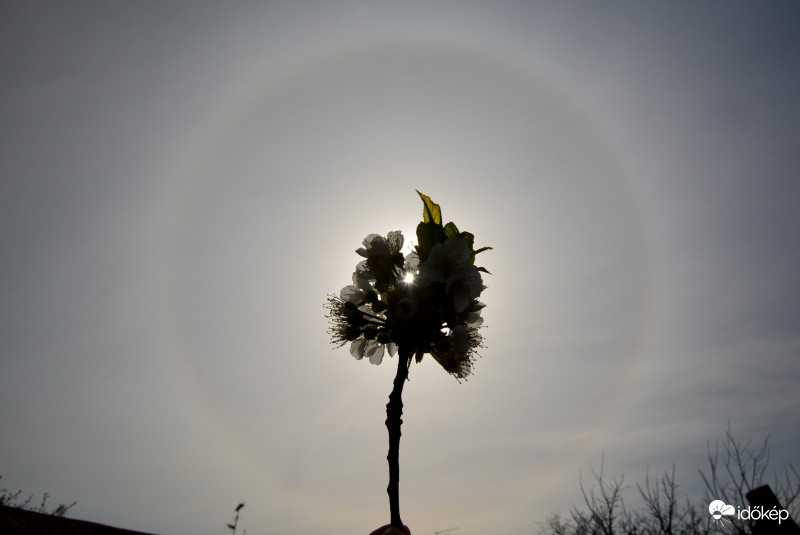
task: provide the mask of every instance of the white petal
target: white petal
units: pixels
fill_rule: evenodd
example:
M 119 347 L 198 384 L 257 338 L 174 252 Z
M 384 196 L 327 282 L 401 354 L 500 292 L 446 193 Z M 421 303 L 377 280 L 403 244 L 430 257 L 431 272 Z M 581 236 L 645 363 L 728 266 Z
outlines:
M 369 252 L 373 254 L 377 254 L 385 256 L 390 254 L 390 248 L 389 244 L 384 237 L 377 235 L 373 239 L 368 247 Z
M 467 319 L 468 324 L 473 327 L 479 327 L 483 324 L 484 320 L 478 312 L 472 312 Z
M 434 282 L 445 282 L 445 278 L 444 271 L 447 264 L 444 252 L 444 246 L 440 243 L 436 243 L 432 249 L 426 261 L 420 266 L 419 273 L 417 280 L 422 286 L 428 286 Z
M 359 288 L 365 292 L 372 290 L 370 283 L 370 278 L 366 272 L 357 269 L 353 274 L 352 279 L 354 284 Z
M 363 260 L 356 265 L 356 273 L 361 277 L 365 278 L 369 280 L 374 280 L 375 276 L 371 274 L 367 265 L 367 260 Z
M 412 252 L 405 257 L 404 270 L 408 272 L 412 272 L 418 270 L 419 266 L 419 258 L 416 252 Z
M 367 340 L 363 338 L 359 338 L 351 343 L 350 352 L 353 357 L 357 360 L 361 360 L 364 356 L 365 352 L 365 345 Z
M 350 302 L 354 304 L 359 304 L 365 295 L 365 292 L 358 287 L 354 285 L 349 285 L 341 289 L 340 298 L 344 301 Z
M 390 355 L 392 357 L 396 354 L 397 350 L 397 346 L 395 343 L 391 342 L 386 345 L 386 346 Z
M 382 239 L 382 237 L 381 236 L 377 234 L 371 233 L 362 241 L 363 245 L 368 248 L 371 247 L 372 242 L 375 238 L 379 238 Z
M 472 297 L 476 297 L 479 296 L 483 289 L 482 277 L 476 266 L 472 265 L 469 265 L 466 270 L 464 279 Z
M 384 353 L 384 348 L 383 344 L 381 344 L 374 340 L 368 340 L 366 344 L 365 354 L 373 365 L 379 365 L 382 361 Z
M 470 302 L 470 298 L 468 294 L 462 290 L 457 292 L 453 296 L 453 305 L 456 312 L 459 313 L 464 311 Z
M 431 264 L 435 264 L 444 260 L 445 252 L 444 245 L 441 243 L 437 243 L 432 248 L 430 252 L 427 260 L 425 265 Z
M 402 248 L 404 242 L 404 238 L 401 231 L 392 231 L 387 234 L 387 240 L 391 248 L 396 251 L 400 251 Z
M 468 264 L 471 256 L 469 245 L 467 243 L 465 239 L 455 236 L 454 236 L 447 239 L 444 245 L 447 258 L 455 265 L 464 264 Z

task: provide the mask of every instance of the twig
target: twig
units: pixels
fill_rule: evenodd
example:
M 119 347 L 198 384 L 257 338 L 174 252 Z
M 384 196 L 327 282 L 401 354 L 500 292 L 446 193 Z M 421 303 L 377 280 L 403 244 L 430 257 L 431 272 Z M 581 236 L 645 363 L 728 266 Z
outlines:
M 408 377 L 410 357 L 414 354 L 401 345 L 398 349 L 398 369 L 393 384 L 393 389 L 389 397 L 389 402 L 386 406 L 387 412 L 386 426 L 389 434 L 389 448 L 387 459 L 389 466 L 389 483 L 387 489 L 389 495 L 390 505 L 391 524 L 401 530 L 403 525 L 399 510 L 399 448 L 401 433 L 402 417 L 402 391 L 404 384 Z

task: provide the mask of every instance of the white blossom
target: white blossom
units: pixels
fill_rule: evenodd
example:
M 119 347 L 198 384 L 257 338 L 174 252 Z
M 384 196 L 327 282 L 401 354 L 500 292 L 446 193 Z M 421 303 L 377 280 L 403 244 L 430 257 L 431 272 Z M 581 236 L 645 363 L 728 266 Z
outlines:
M 479 330 L 484 323 L 480 313 L 486 305 L 478 300 L 484 288 L 481 272 L 486 269 L 473 266 L 475 255 L 491 247 L 473 250 L 472 234 L 458 230 L 454 223 L 442 224 L 440 207 L 420 193 L 425 206 L 422 227 L 418 227 L 416 250 L 405 255 L 401 251 L 405 239 L 400 231 L 388 232 L 385 236 L 369 233 L 356 251 L 361 259 L 352 275 L 352 283 L 341 290 L 340 297 L 330 295 L 325 305 L 331 322 L 329 332 L 332 343 L 338 347 L 350 342 L 350 353 L 357 360 L 367 359 L 374 365 L 380 364 L 386 351 L 391 357 L 399 353 L 420 360 L 425 353 L 429 354 L 448 372 L 460 380 L 470 376 L 478 347 L 484 347 Z
M 355 252 L 365 258 L 369 258 L 374 255 L 384 255 L 388 256 L 390 252 L 389 244 L 385 238 L 377 234 L 369 234 L 362 242 L 364 247 L 357 249 Z
M 362 300 L 366 294 L 364 290 L 355 285 L 348 285 L 341 289 L 340 296 L 343 301 L 349 302 L 358 305 Z
M 381 363 L 384 353 L 384 344 L 379 343 L 375 340 L 371 339 L 359 338 L 351 343 L 350 352 L 353 357 L 357 360 L 361 360 L 366 356 L 372 364 L 377 365 Z
M 452 295 L 453 303 L 456 312 L 463 312 L 469 304 L 471 300 L 478 297 L 483 289 L 482 279 L 479 271 L 474 265 L 470 264 L 471 252 L 469 245 L 463 238 L 455 236 L 449 238 L 443 243 L 438 243 L 434 246 L 419 272 L 419 280 L 421 284 L 428 286 L 435 282 L 445 283 L 445 292 Z

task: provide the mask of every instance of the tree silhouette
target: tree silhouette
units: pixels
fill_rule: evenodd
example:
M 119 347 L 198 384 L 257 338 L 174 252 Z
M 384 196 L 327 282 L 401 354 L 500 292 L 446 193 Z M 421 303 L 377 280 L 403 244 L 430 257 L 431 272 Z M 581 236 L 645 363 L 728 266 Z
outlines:
M 750 442 L 740 442 L 735 439 L 729 425 L 724 440 L 708 445 L 708 467 L 699 471 L 705 490 L 701 501 L 679 496 L 674 464 L 671 470 L 652 478 L 648 471 L 643 484 L 635 484 L 643 505 L 639 508 L 629 508 L 624 497 L 624 476 L 608 479 L 604 473 L 604 461 L 602 457 L 599 471 L 591 469 L 594 484 L 587 489 L 581 479 L 580 486 L 583 507 L 572 506 L 567 514 L 553 513 L 540 524 L 540 535 L 697 535 L 721 532 L 726 535 L 768 535 L 772 533 L 800 535 L 800 529 L 794 521 L 800 514 L 800 475 L 793 465 L 787 464 L 768 481 L 769 455 L 768 437 L 758 448 L 752 447 Z M 755 495 L 766 491 L 767 487 L 772 489 L 781 509 L 788 511 L 789 520 L 779 523 L 773 520 L 758 522 L 752 519 L 718 519 L 709 513 L 708 504 L 719 499 L 726 504 L 753 505 Z

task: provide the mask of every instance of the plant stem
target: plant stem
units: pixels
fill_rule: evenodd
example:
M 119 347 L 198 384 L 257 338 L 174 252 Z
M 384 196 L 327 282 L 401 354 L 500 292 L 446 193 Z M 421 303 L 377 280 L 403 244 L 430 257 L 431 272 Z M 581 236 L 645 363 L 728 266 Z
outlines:
M 390 506 L 391 524 L 402 531 L 403 524 L 399 513 L 399 448 L 401 433 L 402 417 L 402 391 L 404 384 L 408 377 L 410 357 L 414 354 L 401 345 L 398 349 L 398 370 L 393 383 L 393 387 L 387 406 L 387 414 L 386 425 L 389 436 L 389 449 L 387 457 L 390 478 L 387 490 L 389 496 Z

